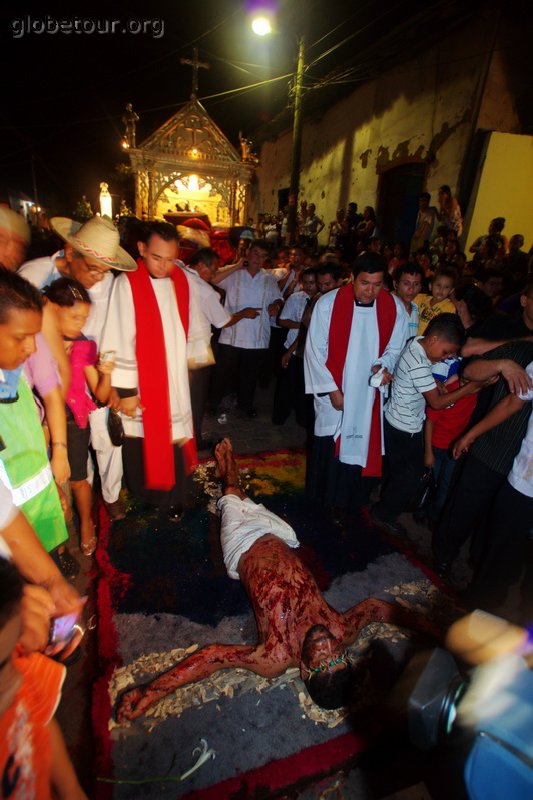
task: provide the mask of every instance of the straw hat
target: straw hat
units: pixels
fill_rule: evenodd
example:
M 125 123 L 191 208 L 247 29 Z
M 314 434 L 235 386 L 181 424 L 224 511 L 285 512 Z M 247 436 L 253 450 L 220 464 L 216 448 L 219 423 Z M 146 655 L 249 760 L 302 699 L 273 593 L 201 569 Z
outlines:
M 10 234 L 14 234 L 28 244 L 30 240 L 30 229 L 23 216 L 14 212 L 11 208 L 4 206 L 0 206 L 0 228 L 7 230 Z
M 62 239 L 70 244 L 78 252 L 109 268 L 125 271 L 133 271 L 137 269 L 137 265 L 135 261 L 124 249 L 119 246 L 119 233 L 112 222 L 104 218 L 95 216 L 83 224 L 64 217 L 52 217 L 50 223 L 53 229 Z

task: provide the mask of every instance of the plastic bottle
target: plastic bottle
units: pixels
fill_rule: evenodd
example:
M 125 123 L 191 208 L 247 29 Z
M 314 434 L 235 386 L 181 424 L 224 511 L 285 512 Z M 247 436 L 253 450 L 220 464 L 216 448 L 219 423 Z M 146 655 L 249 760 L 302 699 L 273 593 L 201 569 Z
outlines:
M 447 648 L 455 655 L 470 664 L 481 664 L 504 654 L 515 653 L 525 658 L 529 661 L 529 657 L 533 655 L 533 628 L 526 629 L 481 610 L 477 610 L 456 621 L 447 632 L 445 643 Z

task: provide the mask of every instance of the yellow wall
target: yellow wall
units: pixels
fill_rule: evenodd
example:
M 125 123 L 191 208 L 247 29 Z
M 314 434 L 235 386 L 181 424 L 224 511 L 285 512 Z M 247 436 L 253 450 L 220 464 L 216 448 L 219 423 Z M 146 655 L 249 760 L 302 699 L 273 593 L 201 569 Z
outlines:
M 491 132 L 476 191 L 473 193 L 470 204 L 471 218 L 466 235 L 466 251 L 477 237 L 487 232 L 489 223 L 494 217 L 502 216 L 507 220 L 503 234 L 509 239 L 513 234 L 521 233 L 525 239 L 524 249 L 528 252 L 533 243 L 533 136 Z

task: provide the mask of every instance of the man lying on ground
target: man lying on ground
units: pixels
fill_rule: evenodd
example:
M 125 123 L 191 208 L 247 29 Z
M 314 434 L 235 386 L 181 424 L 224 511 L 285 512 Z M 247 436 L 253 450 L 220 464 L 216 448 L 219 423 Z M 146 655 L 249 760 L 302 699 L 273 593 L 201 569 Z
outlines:
M 232 644 L 212 644 L 186 658 L 148 684 L 127 691 L 120 697 L 116 720 L 123 722 L 139 717 L 152 705 L 181 686 L 204 678 L 221 669 L 243 668 L 267 678 L 279 677 L 290 667 L 299 666 L 301 675 L 313 700 L 324 709 L 337 708 L 345 704 L 349 696 L 351 673 L 344 650 L 355 640 L 362 629 L 372 622 L 386 622 L 408 627 L 434 638 L 439 635 L 431 623 L 391 603 L 371 598 L 342 613 L 331 608 L 324 599 L 314 578 L 292 549 L 299 545 L 295 532 L 289 525 L 262 505 L 255 503 L 240 489 L 238 471 L 229 439 L 223 439 L 214 450 L 224 494 L 217 503 L 222 514 L 221 539 L 224 560 L 229 576 L 242 581 L 253 606 L 259 637 L 258 645 Z

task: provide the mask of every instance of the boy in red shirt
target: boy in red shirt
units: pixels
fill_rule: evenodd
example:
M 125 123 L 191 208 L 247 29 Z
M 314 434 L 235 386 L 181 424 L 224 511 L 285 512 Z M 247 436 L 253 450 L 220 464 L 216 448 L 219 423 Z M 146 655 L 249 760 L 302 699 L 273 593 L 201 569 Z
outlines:
M 64 666 L 38 653 L 20 656 L 17 646 L 21 631 L 21 605 L 23 590 L 23 581 L 16 567 L 4 558 L 0 558 L 0 776 L 2 797 L 18 800 L 29 798 L 36 800 L 48 800 L 53 796 L 62 800 L 87 800 L 87 796 L 81 789 L 68 755 L 60 728 L 53 717 L 58 704 L 65 673 Z

